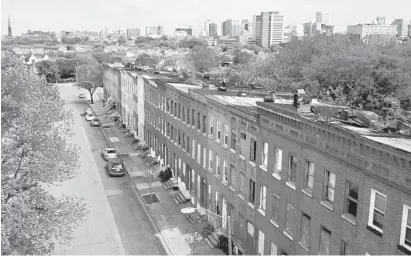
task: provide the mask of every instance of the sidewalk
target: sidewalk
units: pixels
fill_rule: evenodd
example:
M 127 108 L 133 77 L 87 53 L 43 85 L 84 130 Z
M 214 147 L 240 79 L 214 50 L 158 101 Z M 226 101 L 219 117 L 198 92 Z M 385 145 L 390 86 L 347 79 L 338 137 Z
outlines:
M 174 197 L 178 191 L 166 190 L 159 181 L 153 182 L 151 192 L 143 176 L 142 171 L 155 167 L 149 167 L 146 163 L 145 159 L 138 156 L 134 153 L 137 153 L 129 142 L 114 124 L 108 128 L 101 128 L 105 137 L 110 145 L 122 153 L 124 162 L 129 176 L 136 188 L 137 195 L 141 203 L 145 206 L 147 215 L 149 216 L 155 229 L 157 230 L 159 239 L 160 239 L 169 255 L 191 255 L 191 250 L 186 238 L 194 232 L 198 232 L 202 235 L 202 231 L 207 224 L 206 222 L 202 222 L 194 224 L 189 221 L 185 214 L 181 213 L 181 208 L 192 207 L 189 203 L 178 205 L 174 202 Z M 224 255 L 223 251 L 217 248 L 211 249 L 203 239 L 196 247 L 195 252 L 196 255 Z M 151 193 L 155 193 L 160 202 L 153 203 L 145 196 Z M 102 104 L 94 104 L 92 107 L 97 110 L 96 116 L 104 113 L 98 110 L 99 106 L 93 106 Z M 197 216 L 197 213 L 192 214 Z M 118 138 L 113 140 L 112 138 Z

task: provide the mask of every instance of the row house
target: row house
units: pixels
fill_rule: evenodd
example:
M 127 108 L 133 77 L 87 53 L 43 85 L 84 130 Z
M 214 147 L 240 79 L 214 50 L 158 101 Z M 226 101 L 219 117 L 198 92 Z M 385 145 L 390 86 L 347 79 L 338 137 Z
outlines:
M 144 139 L 152 150 L 160 157 L 162 165 L 170 166 L 181 190 L 190 190 L 192 205 L 209 209 L 225 219 L 230 215 L 233 240 L 233 251 L 237 254 L 283 255 L 292 254 L 304 255 L 315 254 L 387 254 L 406 255 L 411 253 L 411 139 L 406 137 L 373 132 L 367 128 L 358 128 L 337 120 L 326 122 L 312 114 L 306 114 L 286 100 L 276 103 L 263 102 L 262 98 L 238 96 L 236 91 L 221 92 L 212 87 L 201 89 L 197 86 L 178 83 L 176 78 L 163 76 L 153 77 L 141 75 L 144 85 Z M 227 233 L 227 222 L 209 215 L 209 223 Z

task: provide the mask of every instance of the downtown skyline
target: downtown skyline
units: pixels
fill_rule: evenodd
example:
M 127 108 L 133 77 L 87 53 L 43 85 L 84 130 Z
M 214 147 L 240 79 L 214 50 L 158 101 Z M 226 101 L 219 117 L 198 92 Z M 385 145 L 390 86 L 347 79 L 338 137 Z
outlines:
M 80 30 L 99 31 L 105 27 L 118 29 L 125 28 L 142 27 L 163 25 L 166 34 L 171 35 L 176 27 L 198 26 L 203 27 L 206 20 L 211 20 L 219 23 L 226 19 L 252 19 L 252 16 L 258 14 L 262 11 L 278 11 L 285 16 L 285 24 L 298 24 L 315 19 L 316 11 L 330 13 L 330 23 L 336 26 L 337 30 L 342 31 L 346 30 L 347 25 L 372 22 L 378 16 L 385 16 L 390 24 L 394 19 L 403 18 L 407 21 L 411 19 L 411 15 L 407 11 L 411 6 L 411 2 L 406 0 L 394 0 L 389 2 L 375 2 L 371 0 L 359 1 L 349 0 L 332 3 L 322 0 L 296 0 L 289 4 L 284 0 L 279 1 L 275 4 L 266 0 L 260 1 L 250 6 L 244 1 L 196 1 L 182 0 L 172 4 L 163 0 L 156 0 L 148 2 L 128 0 L 98 2 L 94 0 L 70 1 L 70 3 L 59 0 L 52 1 L 48 0 L 33 1 L 21 0 L 2 0 L 1 23 L 2 34 L 7 34 L 7 18 L 10 14 L 13 35 L 20 35 L 28 30 L 54 31 L 67 30 Z M 91 13 L 90 8 L 95 8 Z M 369 9 L 365 13 L 364 9 Z

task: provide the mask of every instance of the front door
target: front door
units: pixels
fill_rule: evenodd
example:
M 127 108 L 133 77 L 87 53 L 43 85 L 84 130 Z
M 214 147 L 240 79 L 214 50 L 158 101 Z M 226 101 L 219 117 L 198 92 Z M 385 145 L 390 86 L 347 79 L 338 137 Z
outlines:
M 222 227 L 225 229 L 227 229 L 227 203 L 225 199 L 223 197 L 222 206 Z

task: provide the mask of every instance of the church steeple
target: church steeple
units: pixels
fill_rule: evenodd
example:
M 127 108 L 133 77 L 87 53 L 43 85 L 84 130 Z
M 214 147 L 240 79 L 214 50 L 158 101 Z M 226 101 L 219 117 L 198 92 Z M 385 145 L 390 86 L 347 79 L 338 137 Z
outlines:
M 10 21 L 10 16 L 8 16 L 8 37 L 11 38 L 12 38 L 12 31 Z

